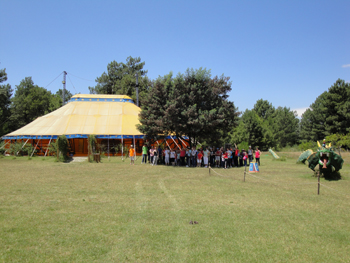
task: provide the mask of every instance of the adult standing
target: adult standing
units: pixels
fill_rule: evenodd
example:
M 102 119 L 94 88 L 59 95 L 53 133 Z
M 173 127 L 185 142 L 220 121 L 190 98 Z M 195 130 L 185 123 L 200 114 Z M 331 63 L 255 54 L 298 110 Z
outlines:
M 208 166 L 208 159 L 210 152 L 208 149 L 208 148 L 207 146 L 203 153 L 203 159 L 205 168 L 209 167 Z
M 191 153 L 192 157 L 192 166 L 195 167 L 196 167 L 196 163 L 197 159 L 196 161 L 197 151 L 196 149 L 193 145 Z
M 162 164 L 162 160 L 163 154 L 162 155 L 163 151 L 162 149 L 159 145 L 158 147 L 158 158 L 156 159 L 158 159 L 160 164 Z
M 165 160 L 165 165 L 169 165 L 170 151 L 168 147 L 164 150 Z
M 181 162 L 181 166 L 185 166 L 185 158 L 186 154 L 186 150 L 184 147 L 181 149 L 180 156 Z
M 251 147 L 252 146 L 249 146 L 248 151 L 249 165 L 253 160 L 253 151 Z
M 216 167 L 219 167 L 220 165 L 221 152 L 219 148 L 217 148 L 217 152 L 216 150 L 215 155 Z
M 153 156 L 154 154 L 153 159 L 152 166 L 155 165 L 157 165 L 158 157 L 158 151 L 157 147 L 154 147 Z
M 187 163 L 186 167 L 190 167 L 191 165 L 191 156 L 192 156 L 191 152 L 191 148 L 189 147 L 188 147 L 186 152 L 187 158 Z
M 239 150 L 236 144 L 235 143 L 234 156 L 234 163 L 237 168 L 239 165 Z
M 170 152 L 170 162 L 174 167 L 175 163 L 176 153 L 174 149 L 171 149 Z
M 255 152 L 255 157 L 256 161 L 260 167 L 260 156 L 261 154 L 259 149 L 258 148 L 257 146 Z
M 150 164 L 153 164 L 154 151 L 154 147 L 151 146 L 149 151 L 150 155 Z
M 140 163 L 147 163 L 148 148 L 147 147 L 145 143 L 142 148 L 142 162 Z

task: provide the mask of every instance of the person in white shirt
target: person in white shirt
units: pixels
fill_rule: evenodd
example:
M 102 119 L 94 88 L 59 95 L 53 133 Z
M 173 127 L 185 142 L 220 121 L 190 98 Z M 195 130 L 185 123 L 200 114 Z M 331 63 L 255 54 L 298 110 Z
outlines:
M 203 159 L 205 167 L 206 169 L 208 166 L 208 157 L 210 153 L 210 150 L 209 152 L 208 147 L 206 147 L 206 148 L 203 152 Z
M 170 154 L 170 162 L 174 167 L 175 163 L 176 153 L 174 149 L 171 149 Z
M 165 165 L 169 165 L 170 152 L 168 146 L 164 152 L 165 154 Z

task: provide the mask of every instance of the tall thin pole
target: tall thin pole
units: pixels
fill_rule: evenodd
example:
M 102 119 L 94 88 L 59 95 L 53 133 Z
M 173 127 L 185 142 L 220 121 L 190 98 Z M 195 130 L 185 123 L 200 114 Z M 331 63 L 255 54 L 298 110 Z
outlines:
M 136 93 L 137 105 L 139 108 L 139 97 L 138 82 L 138 73 L 135 74 L 136 80 Z
M 63 71 L 63 79 L 62 84 L 63 82 L 63 87 L 62 98 L 63 96 L 62 100 L 63 100 L 62 106 L 65 105 L 65 98 L 66 82 L 66 78 L 67 72 L 65 71 Z
M 320 171 L 318 171 L 318 196 L 320 193 Z

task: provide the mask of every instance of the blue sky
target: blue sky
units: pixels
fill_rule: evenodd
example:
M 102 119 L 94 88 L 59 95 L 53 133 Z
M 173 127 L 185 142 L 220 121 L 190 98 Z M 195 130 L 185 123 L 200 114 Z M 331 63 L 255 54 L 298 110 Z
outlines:
M 8 75 L 8 82 L 14 88 L 26 77 L 31 76 L 35 84 L 55 92 L 61 87 L 62 75 L 48 86 L 63 70 L 68 71 L 67 89 L 74 93 L 89 93 L 88 86 L 95 86 L 94 80 L 104 72 L 111 61 L 125 62 L 128 56 L 139 57 L 144 61 L 150 80 L 167 74 L 171 71 L 175 74 L 183 72 L 188 68 L 206 68 L 211 70 L 213 76 L 223 74 L 231 78 L 232 86 L 229 99 L 234 102 L 240 111 L 252 108 L 258 99 L 269 100 L 275 107 L 286 106 L 294 110 L 304 109 L 314 102 L 317 96 L 328 89 L 338 78 L 350 81 L 350 1 L 282 1 L 141 1 L 87 1 L 36 1 L 0 0 L 0 25 L 1 30 L 0 53 L 0 68 L 5 68 Z

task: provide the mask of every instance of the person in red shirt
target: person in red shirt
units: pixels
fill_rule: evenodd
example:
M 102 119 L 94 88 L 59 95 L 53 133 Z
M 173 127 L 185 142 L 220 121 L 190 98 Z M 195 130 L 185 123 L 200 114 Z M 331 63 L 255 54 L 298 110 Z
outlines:
M 203 155 L 201 149 L 199 152 L 198 150 L 197 159 L 197 167 L 201 167 L 201 164 Z
M 222 157 L 224 160 L 224 169 L 227 169 L 228 153 L 226 152 L 224 152 L 222 156 Z

